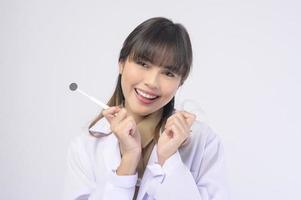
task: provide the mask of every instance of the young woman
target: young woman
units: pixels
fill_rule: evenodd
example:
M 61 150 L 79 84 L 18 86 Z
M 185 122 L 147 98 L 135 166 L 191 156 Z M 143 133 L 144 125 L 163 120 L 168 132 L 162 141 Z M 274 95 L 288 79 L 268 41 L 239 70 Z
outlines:
M 108 104 L 110 108 L 102 111 L 89 127 L 90 134 L 80 135 L 71 143 L 68 153 L 68 171 L 65 190 L 65 199 L 105 199 L 109 200 L 138 199 L 156 199 L 161 200 L 172 199 L 191 200 L 196 199 L 209 200 L 226 199 L 223 156 L 222 146 L 218 137 L 210 128 L 203 123 L 196 121 L 194 114 L 174 109 L 175 95 L 178 89 L 184 82 L 189 74 L 192 62 L 192 49 L 188 33 L 181 24 L 176 24 L 165 18 L 152 18 L 147 20 L 134 29 L 126 39 L 120 52 L 119 61 L 119 74 L 116 88 Z

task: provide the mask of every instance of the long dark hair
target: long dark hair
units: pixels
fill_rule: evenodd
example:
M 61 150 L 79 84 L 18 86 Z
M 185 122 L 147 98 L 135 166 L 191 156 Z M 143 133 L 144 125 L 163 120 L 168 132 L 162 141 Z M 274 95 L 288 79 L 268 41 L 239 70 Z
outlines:
M 158 66 L 167 66 L 171 67 L 173 72 L 181 76 L 181 83 L 182 85 L 190 73 L 192 62 L 192 49 L 189 36 L 185 28 L 181 24 L 175 23 L 168 19 L 161 17 L 155 17 L 157 18 L 152 18 L 145 21 L 136 27 L 128 36 L 124 42 L 119 55 L 119 62 L 125 62 L 127 58 L 129 58 L 136 61 L 140 59 L 146 60 Z M 158 141 L 160 129 L 166 122 L 169 116 L 173 113 L 174 109 L 175 97 L 163 107 L 163 111 L 161 119 L 157 125 L 155 131 L 155 141 Z M 124 103 L 124 97 L 121 85 L 121 74 L 119 74 L 114 92 L 107 104 L 110 106 L 117 106 Z M 94 125 L 104 116 L 100 113 L 91 123 L 88 128 L 90 128 Z M 89 132 L 93 137 L 99 137 L 92 132 Z

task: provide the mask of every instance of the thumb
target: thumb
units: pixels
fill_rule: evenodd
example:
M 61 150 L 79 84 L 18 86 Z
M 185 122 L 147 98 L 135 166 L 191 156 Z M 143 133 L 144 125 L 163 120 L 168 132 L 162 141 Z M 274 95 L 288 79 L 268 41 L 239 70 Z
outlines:
M 120 110 L 120 108 L 116 106 L 112 107 L 109 107 L 109 108 L 102 111 L 102 114 L 110 123 L 111 121 L 116 115 Z
M 195 114 L 184 111 L 183 114 L 185 118 L 187 123 L 188 123 L 189 126 L 192 126 L 193 123 L 196 119 L 196 115 Z

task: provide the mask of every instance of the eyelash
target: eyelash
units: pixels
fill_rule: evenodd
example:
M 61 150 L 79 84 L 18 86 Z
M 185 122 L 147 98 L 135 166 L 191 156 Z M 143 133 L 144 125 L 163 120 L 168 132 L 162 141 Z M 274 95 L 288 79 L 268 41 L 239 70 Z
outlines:
M 175 77 L 175 74 L 169 71 L 163 73 L 165 74 L 165 75 L 169 77 Z
M 145 62 L 141 61 L 137 61 L 135 62 L 145 68 L 148 68 L 148 66 Z
M 149 68 L 149 65 L 142 61 L 138 61 L 140 60 L 136 61 L 136 63 L 140 65 L 144 68 Z M 165 73 L 163 74 L 169 77 L 175 77 L 175 74 L 169 71 L 167 71 L 162 73 Z

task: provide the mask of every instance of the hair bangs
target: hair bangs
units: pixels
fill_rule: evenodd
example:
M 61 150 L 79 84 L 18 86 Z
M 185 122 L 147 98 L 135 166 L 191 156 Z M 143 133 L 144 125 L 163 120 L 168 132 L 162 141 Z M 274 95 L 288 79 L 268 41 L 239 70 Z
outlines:
M 185 28 L 180 24 L 175 24 L 171 21 L 167 19 L 158 17 L 150 19 L 144 22 L 135 28 L 126 39 L 120 52 L 119 58 L 119 62 L 123 62 L 128 58 L 135 61 L 142 61 L 142 60 L 150 62 L 150 63 L 161 67 L 165 67 L 172 72 L 180 76 L 183 83 L 189 75 L 192 63 L 192 50 L 189 36 Z
M 183 78 L 186 77 L 189 72 L 189 64 L 185 63 L 185 52 L 183 52 L 182 44 L 180 44 L 175 35 L 171 33 L 167 33 L 163 31 L 156 33 L 153 30 L 151 34 L 146 34 L 144 40 L 140 40 L 135 43 L 132 48 L 129 58 L 135 61 L 142 60 L 146 61 L 158 66 L 167 68 L 174 73 L 177 74 Z

